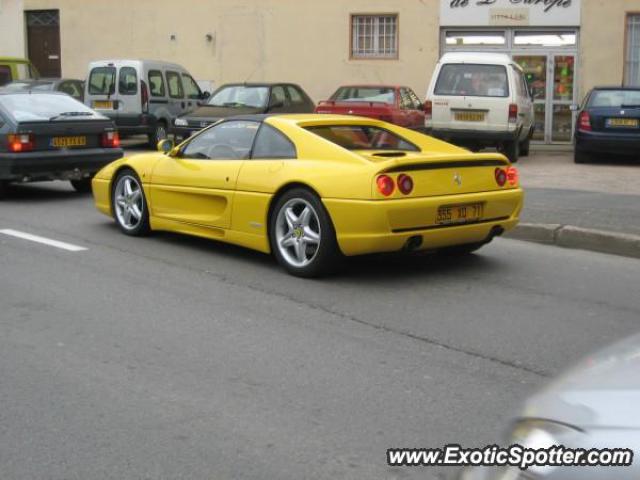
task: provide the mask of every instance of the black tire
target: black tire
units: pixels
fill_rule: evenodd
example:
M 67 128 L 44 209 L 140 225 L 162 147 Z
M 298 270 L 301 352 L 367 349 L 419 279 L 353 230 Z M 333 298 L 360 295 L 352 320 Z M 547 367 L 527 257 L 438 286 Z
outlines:
M 528 157 L 530 152 L 530 140 L 528 137 L 525 141 L 521 142 L 519 148 L 521 157 Z
M 143 236 L 147 235 L 151 232 L 149 221 L 148 206 L 142 185 L 138 176 L 132 169 L 125 169 L 120 171 L 114 180 L 111 195 L 111 206 L 115 221 L 122 232 L 131 236 Z M 126 178 L 136 185 L 135 191 L 140 191 L 140 197 L 136 197 L 135 202 L 139 209 L 140 213 L 140 219 L 133 225 L 126 225 L 126 212 L 122 211 L 126 208 L 117 206 L 117 197 L 126 192 L 120 192 L 121 184 Z M 132 193 L 126 201 L 130 208 L 134 202 Z M 132 213 L 130 218 L 135 217 Z
M 286 192 L 277 199 L 271 211 L 269 219 L 269 238 L 272 251 L 279 264 L 289 273 L 297 277 L 312 278 L 321 276 L 331 273 L 337 268 L 341 255 L 337 242 L 335 231 L 330 217 L 320 199 L 312 192 L 304 188 L 295 188 Z M 302 213 L 309 205 L 316 218 L 309 225 L 310 230 L 320 239 L 316 247 L 305 242 L 307 230 L 302 219 Z M 290 208 L 300 222 L 292 225 L 287 221 L 285 226 L 282 215 Z M 302 244 L 300 248 L 303 252 L 304 265 L 295 265 L 296 244 Z M 288 246 L 278 245 L 278 240 L 290 242 Z
M 575 150 L 577 151 L 574 151 L 574 163 L 579 164 L 585 164 L 590 162 L 591 158 L 589 154 L 579 151 Z
M 148 134 L 148 139 L 149 147 L 155 150 L 157 147 L 158 142 L 167 138 L 168 138 L 167 123 L 163 120 L 159 120 L 151 133 Z
M 487 242 L 480 242 L 478 243 L 466 244 L 443 248 L 438 250 L 437 253 L 444 256 L 463 256 L 471 254 L 478 250 L 487 244 Z
M 74 180 L 70 180 L 70 182 L 73 188 L 79 193 L 92 193 L 91 178 L 86 178 L 88 179 Z
M 0 199 L 3 199 L 7 197 L 9 186 L 9 182 L 1 180 L 0 181 Z
M 516 140 L 514 141 L 509 141 L 504 143 L 503 147 L 503 151 L 504 155 L 508 158 L 511 163 L 517 163 L 519 159 L 520 153 L 520 142 Z

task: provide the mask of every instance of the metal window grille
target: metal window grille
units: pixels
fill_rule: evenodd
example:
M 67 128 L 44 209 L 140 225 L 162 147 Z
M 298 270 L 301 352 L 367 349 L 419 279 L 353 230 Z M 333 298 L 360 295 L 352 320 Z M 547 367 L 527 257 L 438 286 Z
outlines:
M 27 12 L 27 26 L 59 26 L 59 10 L 50 10 L 48 11 L 37 11 Z
M 352 57 L 359 58 L 396 58 L 398 54 L 397 45 L 397 15 L 356 15 L 352 17 Z
M 640 86 L 640 14 L 636 15 L 628 15 L 627 34 L 627 55 L 625 65 L 625 85 L 630 86 Z

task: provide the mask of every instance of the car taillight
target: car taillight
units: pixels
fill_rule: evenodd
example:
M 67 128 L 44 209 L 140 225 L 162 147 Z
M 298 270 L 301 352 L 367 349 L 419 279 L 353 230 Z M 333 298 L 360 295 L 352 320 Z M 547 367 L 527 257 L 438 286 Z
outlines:
M 408 175 L 404 174 L 398 175 L 397 182 L 398 188 L 404 195 L 408 195 L 412 192 L 414 185 L 412 178 Z
M 149 102 L 149 92 L 146 83 L 143 81 L 141 81 L 141 103 L 142 111 L 146 113 L 148 112 Z
M 30 134 L 9 134 L 7 138 L 8 150 L 15 153 L 31 151 L 35 148 L 35 140 L 34 135 Z
M 427 100 L 424 104 L 425 119 L 427 120 L 431 120 L 433 115 L 433 102 L 429 100 Z
M 114 131 L 107 132 L 103 132 L 101 140 L 101 144 L 103 148 L 116 148 L 120 147 L 120 140 L 118 132 Z
M 592 128 L 590 116 L 588 112 L 584 111 L 580 114 L 578 122 L 578 130 L 581 131 L 592 131 Z
M 502 187 L 506 184 L 507 180 L 507 171 L 503 169 L 499 168 L 495 168 L 495 179 L 498 186 Z
M 506 175 L 508 181 L 511 186 L 517 186 L 519 181 L 519 174 L 518 169 L 512 166 L 508 168 L 507 169 Z
M 394 182 L 392 178 L 386 175 L 379 175 L 376 180 L 377 187 L 380 193 L 385 196 L 389 196 L 394 192 L 395 186 Z
M 510 104 L 509 107 L 509 122 L 511 123 L 515 123 L 517 122 L 518 112 L 518 105 L 516 104 Z

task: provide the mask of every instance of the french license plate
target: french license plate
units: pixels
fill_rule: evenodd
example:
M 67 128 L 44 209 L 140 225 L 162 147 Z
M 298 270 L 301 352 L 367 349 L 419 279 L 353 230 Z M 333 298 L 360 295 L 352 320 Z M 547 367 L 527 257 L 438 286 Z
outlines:
M 471 203 L 473 204 L 468 204 L 448 206 L 442 206 L 438 208 L 436 219 L 436 224 L 441 225 L 461 224 L 468 223 L 477 222 L 481 220 L 483 212 L 483 203 Z
M 633 128 L 637 128 L 639 125 L 639 119 L 619 118 L 611 118 L 606 121 L 607 127 L 612 127 Z
M 100 109 L 113 109 L 113 101 L 94 101 L 93 104 L 93 108 Z
M 79 147 L 86 146 L 87 142 L 86 136 L 72 136 L 70 137 L 56 137 L 52 138 L 51 142 L 51 146 L 57 148 L 64 148 Z
M 454 116 L 456 121 L 473 122 L 481 122 L 485 120 L 485 112 L 455 112 Z

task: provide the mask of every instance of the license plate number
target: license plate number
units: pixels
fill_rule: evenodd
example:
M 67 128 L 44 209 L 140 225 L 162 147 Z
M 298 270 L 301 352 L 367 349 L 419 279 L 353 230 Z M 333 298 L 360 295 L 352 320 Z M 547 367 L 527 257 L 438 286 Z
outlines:
M 485 120 L 485 112 L 455 112 L 454 116 L 456 121 L 473 122 L 481 122 Z
M 93 104 L 93 108 L 98 109 L 113 109 L 113 101 L 94 101 Z
M 436 224 L 440 225 L 459 224 L 475 222 L 481 220 L 483 212 L 483 203 L 474 203 L 473 204 L 469 204 L 450 206 L 443 206 L 438 208 L 436 219 Z
M 57 148 L 62 148 L 79 147 L 86 146 L 87 140 L 85 136 L 74 136 L 70 137 L 54 137 L 51 142 L 51 146 Z
M 636 128 L 640 125 L 638 119 L 616 118 L 611 118 L 606 121 L 608 127 Z

